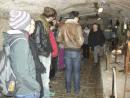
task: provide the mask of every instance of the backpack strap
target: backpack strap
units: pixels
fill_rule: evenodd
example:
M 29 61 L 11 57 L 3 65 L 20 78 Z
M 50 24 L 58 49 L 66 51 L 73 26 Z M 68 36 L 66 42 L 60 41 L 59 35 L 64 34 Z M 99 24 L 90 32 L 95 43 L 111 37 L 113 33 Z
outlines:
M 13 44 L 19 40 L 26 40 L 27 42 L 26 38 L 17 38 L 12 42 L 11 42 L 9 46 L 11 47 Z
M 10 43 L 5 49 L 5 52 L 7 56 L 10 56 L 10 49 L 13 44 L 20 40 L 24 40 L 27 41 L 27 39 L 26 38 L 22 38 L 18 37 L 16 38 L 12 41 Z M 7 64 L 8 58 L 6 57 L 5 56 L 5 62 L 7 66 Z M 15 78 L 16 79 L 15 75 L 14 75 L 13 71 L 11 72 L 12 74 Z M 11 68 L 13 67 L 11 66 L 10 66 Z
M 14 38 L 14 39 L 10 41 L 11 42 L 7 44 L 9 45 L 4 46 L 4 50 L 7 56 L 11 55 L 10 54 L 10 50 L 11 46 L 19 40 L 26 40 L 27 42 L 27 39 L 23 37 L 18 37 Z

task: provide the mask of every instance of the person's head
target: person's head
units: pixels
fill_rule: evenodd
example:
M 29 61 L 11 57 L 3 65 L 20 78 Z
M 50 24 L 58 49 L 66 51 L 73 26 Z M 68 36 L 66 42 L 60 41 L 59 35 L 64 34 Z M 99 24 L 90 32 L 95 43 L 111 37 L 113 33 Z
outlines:
M 97 32 L 97 31 L 101 30 L 100 27 L 100 25 L 96 23 L 95 22 L 92 26 L 92 30 L 93 32 Z
M 74 19 L 74 21 L 79 22 L 79 12 L 77 11 L 71 11 L 68 15 L 68 19 Z
M 56 10 L 50 7 L 45 7 L 44 10 L 43 14 L 41 15 L 45 16 L 46 20 L 49 22 L 53 21 L 56 17 L 57 15 L 57 14 Z
M 11 29 L 16 30 L 24 30 L 31 34 L 31 32 L 32 34 L 35 28 L 35 23 L 33 19 L 31 18 L 30 14 L 25 11 L 21 11 L 11 10 L 9 13 L 9 25 Z

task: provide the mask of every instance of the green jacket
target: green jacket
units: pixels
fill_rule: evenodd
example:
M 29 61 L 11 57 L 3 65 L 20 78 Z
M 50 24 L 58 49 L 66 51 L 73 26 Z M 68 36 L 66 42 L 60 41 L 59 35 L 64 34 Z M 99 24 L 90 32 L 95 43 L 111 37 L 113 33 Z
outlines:
M 11 47 L 10 51 L 10 55 L 11 65 L 15 75 L 16 75 L 17 82 L 16 86 L 17 90 L 16 95 L 25 95 L 34 93 L 38 93 L 40 92 L 40 88 L 38 82 L 36 80 L 36 71 L 33 58 L 31 52 L 30 48 L 29 47 L 28 39 L 27 39 L 23 33 L 19 33 L 21 32 L 17 30 L 11 30 L 4 34 L 5 36 L 5 44 L 9 43 L 13 40 L 16 39 L 16 36 L 20 38 L 25 38 L 28 40 L 25 40 L 21 39 L 14 43 Z M 17 34 L 14 33 L 17 32 Z

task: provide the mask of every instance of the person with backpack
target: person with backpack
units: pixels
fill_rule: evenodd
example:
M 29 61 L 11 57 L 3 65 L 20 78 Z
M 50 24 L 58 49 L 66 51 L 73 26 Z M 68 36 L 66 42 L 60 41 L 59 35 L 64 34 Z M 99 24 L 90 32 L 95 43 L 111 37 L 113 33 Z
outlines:
M 40 16 L 38 20 L 40 20 L 41 21 L 40 26 L 41 24 L 41 29 L 43 29 L 39 32 L 41 32 L 39 38 L 37 37 L 38 39 L 41 38 L 39 39 L 41 40 L 37 40 L 36 44 L 37 42 L 38 53 L 40 61 L 42 62 L 46 69 L 46 73 L 41 74 L 43 86 L 44 91 L 44 95 L 43 98 L 50 98 L 50 96 L 54 96 L 55 94 L 54 92 L 50 92 L 49 85 L 50 80 L 49 77 L 50 73 L 51 57 L 52 48 L 49 36 L 50 31 L 50 27 L 49 22 L 53 21 L 56 17 L 56 13 L 57 14 L 55 10 L 55 9 L 49 7 L 45 7 L 44 10 L 43 14 Z
M 5 33 L 4 34 L 4 45 L 11 45 L 10 50 L 10 63 L 13 71 L 16 77 L 16 93 L 15 97 L 18 98 L 39 98 L 40 88 L 40 87 L 37 81 L 36 80 L 36 76 L 35 65 L 31 51 L 29 45 L 28 38 L 30 34 L 32 34 L 35 28 L 35 23 L 33 19 L 31 18 L 30 14 L 29 14 L 25 11 L 21 11 L 11 10 L 9 13 L 9 25 L 11 29 Z

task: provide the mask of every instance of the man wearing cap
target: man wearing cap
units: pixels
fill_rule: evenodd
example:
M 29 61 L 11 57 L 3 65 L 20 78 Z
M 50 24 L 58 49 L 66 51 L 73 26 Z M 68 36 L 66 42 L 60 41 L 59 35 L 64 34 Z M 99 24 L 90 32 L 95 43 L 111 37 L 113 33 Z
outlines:
M 10 59 L 12 68 L 16 77 L 17 82 L 16 85 L 16 98 L 39 98 L 39 93 L 40 89 L 39 85 L 36 80 L 36 75 L 34 61 L 32 56 L 31 51 L 29 47 L 28 39 L 28 35 L 32 34 L 34 30 L 35 26 L 35 23 L 33 19 L 31 19 L 30 14 L 24 11 L 20 11 L 12 10 L 9 13 L 9 25 L 11 29 L 5 33 L 4 34 L 4 45 L 10 44 L 10 43 L 14 42 L 10 48 Z

